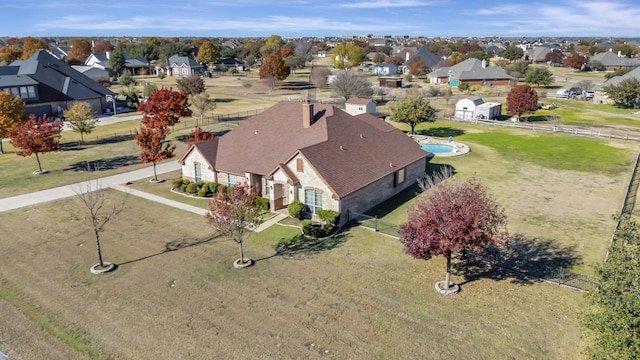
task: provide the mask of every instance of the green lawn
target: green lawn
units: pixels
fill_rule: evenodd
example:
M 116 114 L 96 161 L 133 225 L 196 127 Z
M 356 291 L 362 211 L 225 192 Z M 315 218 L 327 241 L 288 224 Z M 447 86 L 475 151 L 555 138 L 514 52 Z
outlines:
M 35 155 L 28 157 L 20 157 L 15 154 L 16 150 L 7 141 L 3 142 L 5 153 L 0 155 L 0 197 L 6 197 L 108 176 L 142 168 L 151 165 L 140 163 L 139 158 L 140 149 L 133 139 L 133 130 L 139 126 L 139 121 L 127 121 L 98 127 L 90 135 L 86 136 L 83 144 L 79 143 L 80 138 L 79 134 L 69 131 L 62 132 L 62 151 L 40 154 L 41 166 L 50 172 L 43 175 L 32 175 L 33 171 L 38 169 Z M 177 146 L 175 153 L 176 157 L 182 156 L 187 148 L 185 144 L 181 139 L 192 131 L 192 125 L 186 127 L 184 123 L 179 123 L 168 138 Z M 209 131 L 225 131 L 233 128 L 235 124 L 225 123 L 212 123 L 201 127 Z M 165 161 L 176 161 L 175 157 Z

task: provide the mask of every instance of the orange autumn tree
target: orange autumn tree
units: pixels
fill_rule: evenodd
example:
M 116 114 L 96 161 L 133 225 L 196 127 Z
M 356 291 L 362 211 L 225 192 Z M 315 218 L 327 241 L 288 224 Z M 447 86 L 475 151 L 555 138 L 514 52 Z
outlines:
M 174 125 L 179 122 L 179 117 L 189 117 L 192 113 L 188 106 L 188 97 L 186 92 L 173 91 L 171 88 L 163 88 L 152 93 L 146 101 L 140 105 L 138 109 L 143 113 L 140 129 L 136 129 L 134 135 L 136 142 L 141 148 L 140 160 L 144 163 L 153 163 L 154 175 L 153 182 L 161 182 L 158 179 L 156 169 L 157 162 L 173 157 L 174 148 L 176 147 L 165 141 L 170 132 L 169 127 Z
M 35 154 L 38 165 L 38 170 L 33 174 L 42 174 L 47 172 L 42 169 L 39 154 L 59 150 L 60 146 L 59 141 L 63 123 L 45 116 L 37 117 L 32 113 L 28 120 L 16 122 L 9 131 L 7 135 L 11 138 L 11 144 L 21 150 L 17 155 L 26 157 Z
M 24 102 L 19 96 L 14 96 L 8 91 L 0 91 L 0 153 L 4 153 L 1 139 L 5 138 L 7 134 L 14 124 L 22 119 L 25 106 Z

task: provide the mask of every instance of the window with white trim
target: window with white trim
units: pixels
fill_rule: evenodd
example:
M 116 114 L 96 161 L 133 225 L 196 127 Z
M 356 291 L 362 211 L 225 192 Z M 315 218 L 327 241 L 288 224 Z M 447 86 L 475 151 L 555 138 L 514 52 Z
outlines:
M 194 177 L 196 182 L 201 181 L 202 179 L 202 175 L 201 164 L 199 163 L 194 163 Z
M 305 206 L 305 210 L 307 213 L 316 214 L 318 210 L 322 210 L 322 192 L 317 190 L 311 189 L 307 189 L 305 192 L 305 197 L 304 202 Z
M 265 192 L 264 196 L 267 197 L 271 196 L 270 195 L 271 180 L 266 180 L 265 183 Z
M 394 187 L 398 186 L 403 183 L 406 179 L 405 178 L 405 168 L 401 168 L 403 169 L 400 169 L 394 173 Z
M 228 177 L 228 186 L 235 186 L 237 184 L 238 180 L 238 179 L 237 175 L 233 174 L 229 174 Z

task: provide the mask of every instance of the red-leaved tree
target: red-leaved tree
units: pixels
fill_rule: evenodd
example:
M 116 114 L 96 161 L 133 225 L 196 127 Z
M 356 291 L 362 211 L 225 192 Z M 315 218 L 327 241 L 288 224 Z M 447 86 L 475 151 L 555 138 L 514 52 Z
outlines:
M 188 99 L 188 94 L 185 92 L 175 91 L 170 88 L 162 88 L 153 92 L 146 101 L 139 105 L 138 110 L 143 113 L 142 123 L 149 127 L 173 126 L 178 123 L 180 117 L 189 117 L 193 114 L 189 108 Z
M 507 113 L 510 115 L 517 115 L 518 119 L 525 113 L 532 113 L 537 110 L 538 100 L 537 92 L 527 84 L 521 84 L 513 87 L 507 95 L 506 101 L 507 105 Z
M 447 269 L 445 283 L 437 282 L 438 288 L 448 291 L 450 286 L 451 256 L 464 248 L 476 251 L 482 251 L 486 246 L 501 243 L 506 239 L 506 217 L 503 210 L 492 196 L 488 193 L 477 179 L 473 178 L 462 181 L 445 180 L 446 175 L 442 174 L 432 178 L 428 178 L 421 184 L 425 192 L 425 197 L 409 210 L 408 222 L 400 226 L 400 240 L 403 244 L 406 252 L 415 258 L 427 260 L 434 256 L 441 255 L 447 259 Z
M 202 130 L 200 127 L 196 127 L 192 132 L 190 136 L 186 138 L 186 143 L 188 147 L 196 143 L 208 140 L 215 138 L 215 134 L 214 133 Z
M 141 148 L 140 160 L 144 163 L 153 163 L 154 181 L 158 182 L 158 179 L 156 169 L 157 162 L 173 157 L 173 154 L 176 147 L 165 141 L 166 137 L 170 132 L 167 126 L 155 128 L 143 126 L 139 129 L 136 129 L 134 135 L 136 142 Z
M 564 62 L 565 67 L 569 67 L 577 69 L 581 69 L 589 60 L 586 56 L 583 56 L 578 54 L 574 54 L 566 58 L 565 63 Z
M 164 141 L 170 132 L 169 127 L 174 125 L 179 122 L 179 118 L 191 116 L 191 111 L 188 106 L 188 93 L 175 91 L 169 88 L 163 88 L 153 92 L 146 101 L 139 106 L 139 111 L 143 112 L 143 116 L 140 129 L 136 129 L 134 137 L 137 143 L 141 148 L 140 160 L 144 163 L 153 163 L 154 177 L 154 181 L 158 182 L 156 167 L 157 162 L 167 159 L 172 157 L 175 147 Z
M 206 216 L 207 223 L 215 229 L 221 232 L 226 236 L 232 239 L 238 244 L 241 257 L 234 262 L 234 266 L 239 268 L 248 266 L 252 264 L 252 260 L 244 258 L 243 243 L 246 233 L 250 231 L 250 227 L 259 225 L 261 221 L 260 217 L 261 211 L 259 206 L 255 200 L 257 194 L 256 190 L 245 183 L 234 185 L 230 192 L 225 189 L 220 189 L 209 203 L 209 210 Z
M 41 163 L 39 158 L 39 154 L 59 150 L 60 146 L 59 141 L 63 123 L 45 116 L 37 117 L 32 113 L 28 120 L 20 121 L 16 122 L 9 131 L 7 135 L 11 138 L 11 144 L 20 149 L 17 155 L 26 157 L 35 154 L 38 165 L 38 171 L 33 173 L 40 174 L 45 173 L 42 168 Z

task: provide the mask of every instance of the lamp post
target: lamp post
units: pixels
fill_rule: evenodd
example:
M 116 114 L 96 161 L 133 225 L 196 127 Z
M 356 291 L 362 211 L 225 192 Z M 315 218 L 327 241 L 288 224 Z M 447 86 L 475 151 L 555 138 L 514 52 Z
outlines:
M 114 97 L 111 95 L 106 95 L 106 100 L 107 102 L 111 102 L 113 103 L 114 117 L 117 113 L 116 112 L 116 103 Z

